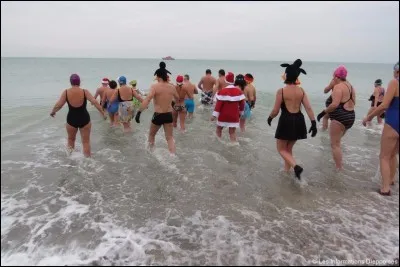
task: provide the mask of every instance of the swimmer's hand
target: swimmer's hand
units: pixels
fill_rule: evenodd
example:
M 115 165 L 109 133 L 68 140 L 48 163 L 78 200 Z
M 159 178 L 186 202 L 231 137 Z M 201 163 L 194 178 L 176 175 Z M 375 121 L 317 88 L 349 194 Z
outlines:
M 269 126 L 271 126 L 271 123 L 273 119 L 271 116 L 269 116 L 267 121 Z
M 311 123 L 312 124 L 310 128 L 308 133 L 311 133 L 311 136 L 314 137 L 316 136 L 317 132 L 316 121 L 314 120 L 312 120 Z
M 54 118 L 56 113 L 55 112 L 51 112 L 50 115 L 50 116 Z
M 216 117 L 212 116 L 210 120 L 213 121 L 215 121 Z
M 365 117 L 362 122 L 363 126 L 365 126 L 366 127 L 368 122 L 369 122 L 368 118 L 366 117 Z
M 323 111 L 319 114 L 318 113 L 317 120 L 319 123 L 320 119 L 326 115 L 326 113 L 327 112 Z
M 140 121 L 141 111 L 138 111 L 135 117 L 135 120 L 139 125 Z

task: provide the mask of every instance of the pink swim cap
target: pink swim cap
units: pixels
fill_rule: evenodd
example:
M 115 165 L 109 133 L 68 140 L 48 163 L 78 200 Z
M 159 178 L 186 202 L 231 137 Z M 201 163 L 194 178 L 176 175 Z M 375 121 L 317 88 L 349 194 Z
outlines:
M 345 66 L 342 65 L 338 67 L 334 72 L 334 76 L 341 79 L 346 79 L 347 75 L 347 68 L 346 70 Z
M 78 74 L 72 74 L 70 77 L 70 82 L 72 86 L 79 86 L 80 84 L 80 78 Z

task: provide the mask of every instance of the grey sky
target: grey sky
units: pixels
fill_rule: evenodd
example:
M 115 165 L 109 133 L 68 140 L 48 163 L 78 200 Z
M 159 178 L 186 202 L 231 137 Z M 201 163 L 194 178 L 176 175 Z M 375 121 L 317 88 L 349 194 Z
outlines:
M 399 59 L 399 1 L 383 2 L 250 2 L 246 1 L 232 2 L 5 2 L 1 1 L 1 56 L 64 57 L 158 58 L 169 55 L 176 58 L 203 59 L 286 60 L 297 58 L 310 61 L 356 62 L 370 62 L 393 63 Z

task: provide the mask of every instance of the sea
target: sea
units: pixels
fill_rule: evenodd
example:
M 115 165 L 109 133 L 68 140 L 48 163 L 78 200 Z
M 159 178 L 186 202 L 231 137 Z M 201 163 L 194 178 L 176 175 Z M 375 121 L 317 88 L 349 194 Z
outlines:
M 91 140 L 92 158 L 84 158 L 79 133 L 76 142 L 76 151 L 67 154 L 65 129 L 67 105 L 52 118 L 49 114 L 64 89 L 68 88 L 70 74 L 80 74 L 82 86 L 94 94 L 102 78 L 116 79 L 123 74 L 129 80 L 137 80 L 139 89 L 148 92 L 161 59 L 129 59 L 1 58 L 1 265 L 64 265 L 95 266 L 110 265 L 128 266 L 139 265 L 314 265 L 398 265 L 399 251 L 399 184 L 397 180 L 391 197 L 380 196 L 376 191 L 380 186 L 379 155 L 382 126 L 373 121 L 372 126 L 364 127 L 361 122 L 368 110 L 375 80 L 381 78 L 386 87 L 393 74 L 393 64 L 343 63 L 348 68 L 348 79 L 356 90 L 356 122 L 342 139 L 344 171 L 336 172 L 330 149 L 329 133 L 322 131 L 319 122 L 317 136 L 296 142 L 293 155 L 304 170 L 301 181 L 283 170 L 284 164 L 276 149 L 275 131 L 278 117 L 268 126 L 267 119 L 273 107 L 276 91 L 283 86 L 281 62 L 267 61 L 178 60 L 166 61 L 173 82 L 178 74 L 188 74 L 195 85 L 209 68 L 216 77 L 220 68 L 238 74 L 252 73 L 257 91 L 257 101 L 245 133 L 238 133 L 238 144 L 231 144 L 226 129 L 221 140 L 215 137 L 215 122 L 210 121 L 212 109 L 201 105 L 197 94 L 194 118 L 188 122 L 186 133 L 174 132 L 177 151 L 175 157 L 169 154 L 162 129 L 156 137 L 156 148 L 152 153 L 146 147 L 153 106 L 142 113 L 140 125 L 132 121 L 133 132 L 124 134 L 121 128 L 111 128 L 92 105 L 88 104 L 92 125 Z M 309 97 L 315 114 L 323 110 L 326 96 L 322 91 L 330 82 L 334 69 L 342 63 L 310 62 L 303 60 L 303 67 L 308 75 L 301 75 L 300 80 Z M 306 119 L 308 129 L 311 123 Z

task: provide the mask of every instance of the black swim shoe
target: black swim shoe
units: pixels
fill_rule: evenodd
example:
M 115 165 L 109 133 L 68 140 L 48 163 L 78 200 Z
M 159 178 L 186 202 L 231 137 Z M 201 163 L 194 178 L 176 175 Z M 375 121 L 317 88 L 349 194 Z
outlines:
M 295 175 L 300 181 L 301 177 L 301 173 L 303 172 L 303 168 L 301 166 L 297 165 L 296 164 L 294 168 Z

